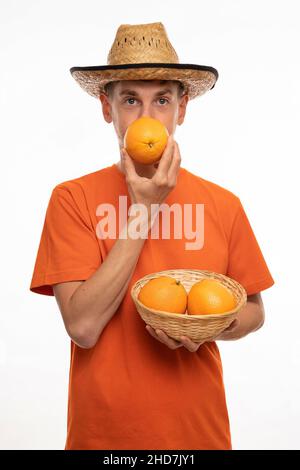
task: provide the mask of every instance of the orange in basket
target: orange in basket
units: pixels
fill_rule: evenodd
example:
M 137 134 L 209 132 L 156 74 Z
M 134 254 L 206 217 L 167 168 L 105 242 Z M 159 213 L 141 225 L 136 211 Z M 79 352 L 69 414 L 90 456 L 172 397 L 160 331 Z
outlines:
M 153 279 L 149 280 L 141 289 L 138 295 L 138 299 L 142 304 L 155 310 L 166 311 L 173 313 L 185 313 L 187 304 L 187 294 L 185 289 L 179 280 L 169 276 L 160 276 Z
M 191 288 L 188 295 L 187 312 L 192 315 L 197 315 L 220 314 L 235 309 L 237 301 L 235 297 L 231 291 L 216 279 L 203 279 L 203 280 L 196 282 Z

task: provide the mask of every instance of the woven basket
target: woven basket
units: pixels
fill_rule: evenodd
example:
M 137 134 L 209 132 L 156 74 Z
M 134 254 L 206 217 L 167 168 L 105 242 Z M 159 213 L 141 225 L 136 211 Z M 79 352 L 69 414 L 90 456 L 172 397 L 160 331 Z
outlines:
M 167 270 L 149 274 L 135 282 L 131 290 L 131 295 L 138 312 L 143 320 L 154 329 L 161 329 L 169 336 L 180 341 L 180 336 L 184 335 L 196 342 L 208 341 L 220 333 L 231 324 L 241 309 L 246 304 L 247 296 L 245 289 L 236 281 L 224 275 L 210 271 L 189 269 L 175 269 L 173 270 Z M 215 279 L 219 281 L 233 293 L 237 301 L 235 309 L 222 314 L 202 315 L 194 315 L 170 313 L 153 309 L 147 307 L 138 300 L 138 295 L 141 288 L 150 280 L 160 276 L 169 276 L 181 281 L 188 294 L 194 283 L 205 278 Z

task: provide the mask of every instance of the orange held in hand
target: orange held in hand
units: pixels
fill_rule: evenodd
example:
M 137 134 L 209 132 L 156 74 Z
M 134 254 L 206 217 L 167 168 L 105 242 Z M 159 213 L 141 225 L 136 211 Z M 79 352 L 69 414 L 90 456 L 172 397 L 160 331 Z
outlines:
M 236 306 L 237 302 L 233 293 L 217 280 L 213 279 L 204 279 L 195 283 L 191 288 L 188 295 L 187 308 L 187 313 L 194 315 L 219 314 L 227 312 L 234 309 Z
M 169 276 L 162 276 L 151 279 L 141 289 L 138 295 L 138 300 L 146 306 L 154 309 L 174 313 L 184 314 L 186 310 L 187 300 L 187 292 L 181 282 Z
M 128 154 L 136 161 L 145 164 L 152 164 L 160 159 L 167 144 L 169 134 L 167 128 L 158 120 L 147 116 L 143 116 L 130 124 L 127 129 L 124 138 L 124 146 Z

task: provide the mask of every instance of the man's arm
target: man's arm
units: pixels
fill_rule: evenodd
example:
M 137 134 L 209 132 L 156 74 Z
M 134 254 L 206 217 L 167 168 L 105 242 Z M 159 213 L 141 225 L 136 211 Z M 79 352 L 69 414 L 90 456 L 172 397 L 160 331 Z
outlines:
M 125 229 L 128 237 L 117 239 L 109 253 L 103 262 L 97 270 L 90 278 L 85 281 L 69 282 L 53 285 L 53 290 L 62 315 L 66 330 L 73 341 L 79 346 L 83 348 L 90 348 L 95 345 L 101 333 L 106 325 L 115 313 L 123 299 L 145 241 L 145 239 L 141 238 L 133 239 L 128 232 L 131 223 L 134 218 L 129 216 Z M 148 224 L 151 224 L 149 217 Z
M 116 312 L 125 295 L 146 238 L 133 238 L 135 217 L 130 215 L 124 228 L 125 236 L 117 239 L 105 260 L 91 277 L 87 280 L 68 283 L 60 283 L 53 286 L 54 293 L 60 309 L 67 332 L 73 341 L 82 348 L 90 348 L 95 345 L 104 328 Z M 179 148 L 172 135 L 170 135 L 156 172 L 152 178 L 140 177 L 137 173 L 133 162 L 125 150 L 124 152 L 122 166 L 124 170 L 126 181 L 132 204 L 142 205 L 146 210 L 139 220 L 143 219 L 140 228 L 143 233 L 149 231 L 157 216 L 157 211 L 151 209 L 153 204 L 156 208 L 161 204 L 176 185 L 181 159 Z M 133 226 L 133 230 L 129 228 Z

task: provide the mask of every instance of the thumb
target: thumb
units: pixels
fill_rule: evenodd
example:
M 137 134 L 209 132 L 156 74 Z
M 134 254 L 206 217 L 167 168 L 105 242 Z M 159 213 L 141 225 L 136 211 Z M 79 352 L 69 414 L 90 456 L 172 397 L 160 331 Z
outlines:
M 241 321 L 237 318 L 231 322 L 230 325 L 223 331 L 227 331 L 228 332 L 233 330 L 238 327 L 238 326 L 240 322 Z
M 135 169 L 135 166 L 131 158 L 128 154 L 125 148 L 123 147 L 121 150 L 121 157 L 125 172 L 125 174 L 129 177 L 136 177 L 138 176 Z

